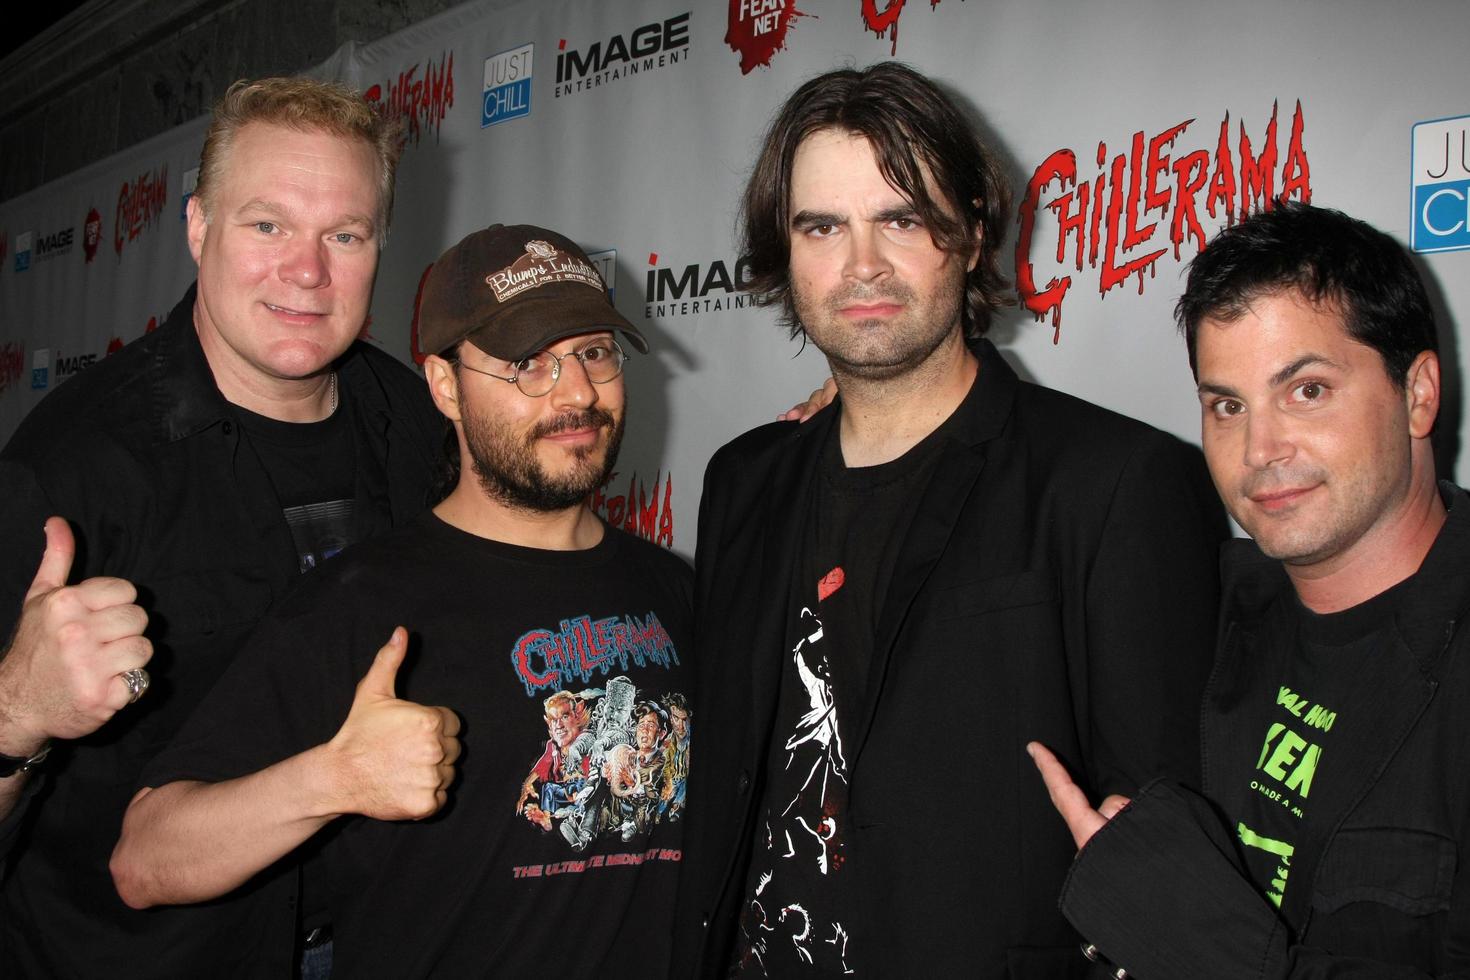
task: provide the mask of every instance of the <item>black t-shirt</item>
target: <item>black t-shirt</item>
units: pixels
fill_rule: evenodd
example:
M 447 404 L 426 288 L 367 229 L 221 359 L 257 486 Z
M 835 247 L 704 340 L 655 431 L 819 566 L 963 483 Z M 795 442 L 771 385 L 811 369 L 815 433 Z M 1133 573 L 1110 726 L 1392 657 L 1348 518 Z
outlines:
M 245 651 L 173 744 L 144 774 L 147 786 L 183 779 L 214 781 L 245 775 L 330 739 L 346 717 L 357 683 L 395 624 L 410 629 L 410 655 L 396 678 L 398 697 L 454 709 L 463 721 L 461 757 L 446 809 L 415 824 L 344 817 L 319 834 L 334 932 L 334 970 L 345 976 L 510 976 L 546 972 L 581 974 L 626 961 L 633 975 L 665 973 L 681 841 L 692 707 L 687 698 L 692 574 L 679 557 L 611 528 L 592 550 L 557 552 L 504 545 L 459 531 L 430 514 L 391 534 L 360 544 L 314 573 L 268 617 Z
M 1395 614 L 1405 589 L 1402 584 L 1348 610 L 1326 615 L 1315 614 L 1293 599 L 1293 632 L 1266 636 L 1263 642 L 1282 643 L 1284 656 L 1272 660 L 1286 665 L 1280 676 L 1265 677 L 1252 696 L 1254 704 L 1241 706 L 1241 722 L 1258 730 L 1258 750 L 1249 758 L 1234 758 L 1221 802 L 1226 812 L 1237 815 L 1235 827 L 1250 875 L 1262 893 L 1279 908 L 1288 888 L 1309 886 L 1292 877 L 1292 858 L 1313 820 L 1312 802 L 1331 781 L 1359 776 L 1359 761 L 1340 755 L 1346 734 L 1374 711 L 1375 691 L 1359 681 L 1367 661 L 1393 646 Z
M 894 461 L 867 467 L 846 467 L 836 425 L 823 448 L 806 525 L 807 547 L 794 599 L 800 615 L 789 631 L 760 819 L 750 868 L 733 973 L 738 975 L 841 974 L 859 970 L 862 944 L 876 939 L 849 935 L 852 906 L 874 899 L 843 888 L 847 851 L 848 736 L 859 722 L 881 610 L 897 557 L 947 433 L 948 422 Z
M 345 398 L 326 419 L 314 422 L 283 422 L 234 406 L 249 441 L 271 480 L 296 549 L 300 571 L 307 571 L 346 548 L 354 540 L 354 491 L 356 471 L 350 399 Z

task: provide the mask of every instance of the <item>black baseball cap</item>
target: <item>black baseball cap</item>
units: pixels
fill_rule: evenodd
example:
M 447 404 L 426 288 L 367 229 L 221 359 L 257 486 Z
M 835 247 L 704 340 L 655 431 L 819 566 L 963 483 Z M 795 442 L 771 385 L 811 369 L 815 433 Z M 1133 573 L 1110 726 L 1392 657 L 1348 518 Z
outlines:
M 599 272 L 575 243 L 554 231 L 534 226 L 497 224 L 471 234 L 445 252 L 430 269 L 419 308 L 419 349 L 437 354 L 466 339 L 484 352 L 503 360 L 516 361 L 566 337 L 603 329 L 619 331 L 640 354 L 649 351 L 644 335 L 614 308 Z

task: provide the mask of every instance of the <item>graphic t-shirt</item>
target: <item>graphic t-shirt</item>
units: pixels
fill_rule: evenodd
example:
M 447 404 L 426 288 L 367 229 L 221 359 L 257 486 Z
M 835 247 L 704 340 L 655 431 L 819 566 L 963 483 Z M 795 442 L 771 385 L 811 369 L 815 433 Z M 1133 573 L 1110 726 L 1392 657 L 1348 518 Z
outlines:
M 762 807 L 749 873 L 733 972 L 741 976 L 839 975 L 860 973 L 862 937 L 849 934 L 849 908 L 874 897 L 848 894 L 842 872 L 849 859 L 847 817 L 850 744 L 843 741 L 855 728 L 866 691 L 880 614 L 897 554 L 934 467 L 946 428 L 941 427 L 897 460 L 875 466 L 850 468 L 844 464 L 836 426 L 823 449 L 807 522 L 808 549 L 796 587 L 797 620 L 790 627 Z
M 1253 703 L 1241 707 L 1241 723 L 1257 730 L 1259 751 L 1251 758 L 1234 759 L 1227 799 L 1222 799 L 1226 812 L 1238 815 L 1235 828 L 1250 875 L 1262 893 L 1279 908 L 1289 888 L 1308 886 L 1292 878 L 1292 858 L 1312 825 L 1314 800 L 1323 796 L 1322 788 L 1337 779 L 1350 778 L 1359 770 L 1357 760 L 1341 756 L 1349 732 L 1373 712 L 1375 692 L 1359 680 L 1369 659 L 1392 647 L 1393 619 L 1403 588 L 1397 587 L 1348 610 L 1321 616 L 1296 603 L 1293 633 L 1269 640 L 1285 645 L 1273 662 L 1285 664 L 1284 673 L 1268 679 L 1253 695 Z
M 334 972 L 343 976 L 510 976 L 557 972 L 663 976 L 665 972 L 687 797 L 685 786 L 694 710 L 688 698 L 692 574 L 679 557 L 610 527 L 595 548 L 567 553 L 516 547 L 474 537 L 427 514 L 403 528 L 356 546 L 309 576 L 272 614 L 175 741 L 144 773 L 146 786 L 182 779 L 217 781 L 249 773 L 331 739 L 347 716 L 357 683 L 396 624 L 410 629 L 410 654 L 397 676 L 396 694 L 407 701 L 449 707 L 462 718 L 462 754 L 446 808 L 420 823 L 342 817 L 318 834 L 334 937 Z

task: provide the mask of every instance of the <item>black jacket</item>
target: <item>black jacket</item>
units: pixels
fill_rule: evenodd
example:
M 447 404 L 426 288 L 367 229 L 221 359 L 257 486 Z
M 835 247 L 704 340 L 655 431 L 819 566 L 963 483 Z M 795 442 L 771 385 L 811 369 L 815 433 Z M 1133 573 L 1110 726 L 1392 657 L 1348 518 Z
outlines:
M 853 963 L 872 976 L 1060 977 L 1085 970 L 1074 935 L 1055 908 L 1055 897 L 1074 848 L 1023 748 L 1033 738 L 1057 748 L 1095 793 L 1128 792 L 1160 768 L 1186 776 L 1196 771 L 1196 705 L 1205 679 L 1216 613 L 1216 552 L 1225 526 L 1197 452 L 1149 427 L 1055 391 L 1020 382 L 992 345 L 980 344 L 979 392 L 962 405 L 896 563 L 880 617 L 867 691 L 847 740 L 850 806 L 846 888 L 863 896 L 867 915 L 852 928 Z M 834 406 L 802 426 L 782 422 L 750 431 L 718 452 L 707 470 L 698 537 L 696 604 L 699 747 L 692 753 L 691 792 L 675 954 L 676 975 L 720 976 L 731 957 L 777 698 L 790 596 L 819 451 L 839 416 Z
M 1062 901 L 1066 914 L 1107 956 L 1143 980 L 1281 978 L 1412 978 L 1470 976 L 1470 677 L 1470 514 L 1470 496 L 1443 483 L 1450 516 L 1397 606 L 1394 641 L 1375 653 L 1354 683 L 1372 694 L 1375 711 L 1355 720 L 1351 741 L 1330 750 L 1353 767 L 1347 776 L 1314 787 L 1301 838 L 1290 858 L 1288 884 L 1279 912 L 1245 873 L 1235 829 L 1239 817 L 1219 810 L 1224 759 L 1258 757 L 1260 728 L 1228 724 L 1232 708 L 1246 699 L 1269 697 L 1281 675 L 1280 646 L 1260 639 L 1291 627 L 1295 594 L 1281 567 L 1244 541 L 1234 543 L 1224 562 L 1225 599 L 1220 656 L 1203 704 L 1204 797 L 1163 780 L 1154 784 L 1088 842 L 1069 877 Z
M 0 903 L 0 976 L 123 976 L 289 975 L 294 925 L 294 880 L 268 881 L 235 897 L 195 907 L 132 911 L 116 895 L 106 865 L 143 765 L 165 745 L 222 671 L 265 610 L 300 578 L 295 550 L 273 488 L 210 373 L 193 324 L 193 288 L 159 328 L 58 387 L 26 419 L 0 455 L 0 637 L 9 634 L 44 547 L 42 524 L 53 513 L 70 520 L 79 544 L 71 581 L 98 575 L 120 576 L 137 584 L 155 648 L 150 692 L 90 737 L 57 746 L 44 766 L 46 784 L 7 822 L 19 835 L 9 856 Z M 356 343 L 338 365 L 340 388 L 356 419 L 356 537 L 363 537 L 422 512 L 444 426 L 420 378 L 386 354 Z

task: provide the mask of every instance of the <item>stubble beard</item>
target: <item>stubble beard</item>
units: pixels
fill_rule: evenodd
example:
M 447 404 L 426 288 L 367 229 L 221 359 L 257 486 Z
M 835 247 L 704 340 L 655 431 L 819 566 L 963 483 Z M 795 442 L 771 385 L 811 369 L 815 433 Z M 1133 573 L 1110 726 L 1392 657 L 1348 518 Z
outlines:
M 1239 488 L 1240 512 L 1231 514 L 1266 556 L 1292 566 L 1310 567 L 1344 553 L 1363 537 L 1391 509 L 1393 500 L 1403 495 L 1397 487 L 1360 479 L 1349 479 L 1345 486 L 1321 467 L 1304 467 L 1297 470 L 1244 480 Z M 1328 503 L 1337 502 L 1325 510 L 1320 506 L 1278 520 L 1249 511 L 1251 494 L 1286 486 L 1322 484 L 1322 492 L 1330 495 Z
M 878 288 L 859 283 L 845 284 L 817 299 L 803 294 L 793 280 L 791 287 L 794 310 L 808 338 L 826 356 L 834 376 L 865 382 L 886 382 L 905 376 L 922 366 L 957 328 L 964 296 L 964 278 L 961 273 L 948 279 L 929 295 L 922 298 L 908 283 L 892 278 Z M 840 311 L 851 304 L 889 301 L 904 305 L 904 313 L 899 318 L 850 321 Z
M 537 424 L 520 440 L 504 426 L 482 416 L 467 413 L 462 417 L 465 438 L 475 475 L 486 495 L 513 508 L 544 513 L 562 511 L 581 503 L 609 478 L 620 450 L 626 415 L 616 418 L 605 409 L 593 408 L 564 414 Z M 595 444 L 570 450 L 573 466 L 559 477 L 548 473 L 535 455 L 538 439 L 557 432 L 593 426 L 603 428 L 608 434 L 605 450 L 598 459 L 599 446 Z

